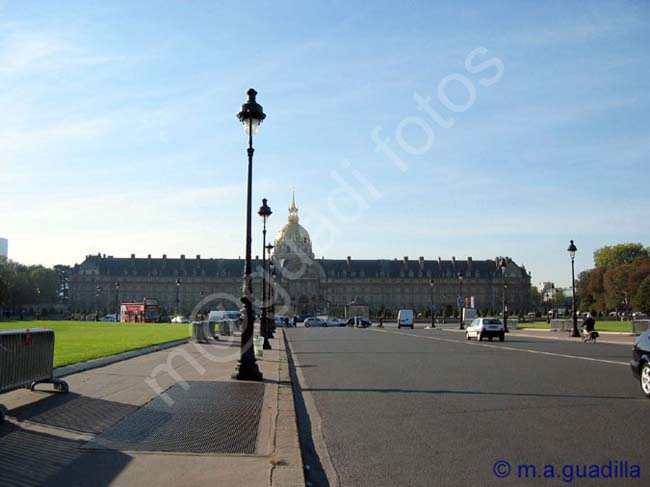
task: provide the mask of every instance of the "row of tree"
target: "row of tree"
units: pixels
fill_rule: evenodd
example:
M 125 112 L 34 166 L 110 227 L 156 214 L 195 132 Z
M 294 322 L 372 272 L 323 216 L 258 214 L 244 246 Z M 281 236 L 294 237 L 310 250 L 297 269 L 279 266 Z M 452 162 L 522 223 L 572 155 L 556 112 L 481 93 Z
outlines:
M 55 266 L 55 268 L 49 268 L 39 265 L 28 266 L 17 263 L 4 257 L 0 256 L 0 308 L 7 310 L 15 310 L 30 306 L 56 303 L 61 302 L 65 295 L 65 289 L 67 285 L 67 266 Z
M 622 311 L 628 314 L 632 311 L 641 311 L 645 313 L 650 313 L 650 248 L 646 247 L 639 243 L 628 243 L 611 246 L 606 246 L 594 252 L 594 261 L 595 267 L 579 274 L 576 284 L 577 300 L 580 309 L 598 312 L 607 311 Z

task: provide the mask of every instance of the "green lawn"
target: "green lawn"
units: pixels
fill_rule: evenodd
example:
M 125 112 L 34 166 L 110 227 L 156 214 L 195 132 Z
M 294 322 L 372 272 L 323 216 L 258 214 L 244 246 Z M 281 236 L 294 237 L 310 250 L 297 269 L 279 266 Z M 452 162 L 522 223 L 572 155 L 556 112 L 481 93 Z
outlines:
M 597 321 L 595 326 L 596 330 L 606 332 L 631 332 L 631 323 L 628 321 Z M 518 325 L 518 328 L 538 329 L 549 329 L 550 325 L 545 322 L 538 322 L 534 323 L 522 323 Z M 579 329 L 581 325 L 581 319 L 578 322 Z
M 47 328 L 55 331 L 55 352 L 54 363 L 55 367 L 72 364 L 175 340 L 186 338 L 192 334 L 188 324 L 143 324 L 98 322 L 60 321 L 14 321 L 12 322 L 0 322 L 0 330 L 27 328 Z

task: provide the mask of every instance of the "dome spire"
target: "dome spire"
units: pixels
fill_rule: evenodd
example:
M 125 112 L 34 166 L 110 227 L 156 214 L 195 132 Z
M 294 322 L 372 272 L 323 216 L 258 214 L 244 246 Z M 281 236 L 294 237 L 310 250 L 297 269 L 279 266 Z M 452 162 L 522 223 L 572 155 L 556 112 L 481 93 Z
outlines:
M 293 191 L 292 194 L 292 202 L 290 207 L 289 208 L 289 214 L 288 219 L 289 223 L 298 223 L 299 219 L 298 214 L 298 209 L 295 203 L 295 191 Z

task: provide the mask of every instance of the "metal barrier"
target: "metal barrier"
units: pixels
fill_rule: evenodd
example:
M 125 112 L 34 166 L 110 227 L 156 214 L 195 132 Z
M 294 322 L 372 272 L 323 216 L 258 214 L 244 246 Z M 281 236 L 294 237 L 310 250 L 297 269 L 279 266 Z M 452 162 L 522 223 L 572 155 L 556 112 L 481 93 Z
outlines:
M 37 329 L 22 329 L 16 330 L 0 331 L 0 393 L 6 392 L 20 388 L 29 388 L 33 391 L 37 383 L 53 383 L 55 391 L 68 392 L 68 386 L 66 382 L 54 378 L 53 373 L 54 343 L 54 334 L 53 330 Z M 0 404 L 0 422 L 4 420 L 5 408 Z
M 198 321 L 192 321 L 192 337 L 193 341 L 200 343 L 208 343 L 208 335 L 209 331 L 208 322 Z
M 650 329 L 650 320 L 635 320 L 633 321 L 632 322 L 632 333 L 637 333 L 639 334 L 644 332 L 645 331 Z
M 555 319 L 551 320 L 550 329 L 558 331 L 573 331 L 573 318 L 569 319 Z M 580 323 L 578 323 L 578 328 L 580 328 Z

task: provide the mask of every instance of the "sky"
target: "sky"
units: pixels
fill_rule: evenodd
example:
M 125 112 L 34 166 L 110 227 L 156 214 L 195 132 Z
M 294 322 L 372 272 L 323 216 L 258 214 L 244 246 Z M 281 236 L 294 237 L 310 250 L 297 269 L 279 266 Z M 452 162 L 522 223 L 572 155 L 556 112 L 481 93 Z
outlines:
M 317 258 L 374 258 L 481 259 L 509 256 L 530 271 L 532 284 L 550 280 L 560 286 L 570 284 L 569 239 L 577 243 L 576 272 L 592 267 L 594 249 L 626 241 L 650 244 L 648 183 L 650 179 L 650 7 L 647 2 L 469 2 L 231 1 L 48 2 L 0 0 L 0 236 L 9 239 L 9 257 L 24 264 L 76 264 L 88 254 L 225 257 L 245 255 L 246 136 L 235 116 L 252 86 L 267 116 L 255 138 L 253 197 L 255 211 L 265 197 L 274 212 L 268 222 L 271 237 L 285 224 L 293 190 L 303 226 L 310 232 Z M 254 249 L 262 247 L 260 218 L 254 215 Z

